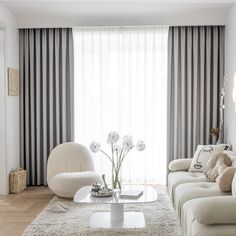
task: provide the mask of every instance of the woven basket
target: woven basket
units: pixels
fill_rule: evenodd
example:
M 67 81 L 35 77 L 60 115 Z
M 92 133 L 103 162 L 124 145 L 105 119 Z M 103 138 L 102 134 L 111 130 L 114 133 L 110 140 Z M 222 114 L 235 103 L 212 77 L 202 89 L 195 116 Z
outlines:
M 26 189 L 26 181 L 27 171 L 21 168 L 17 168 L 17 169 L 11 172 L 10 175 L 10 193 L 19 193 Z

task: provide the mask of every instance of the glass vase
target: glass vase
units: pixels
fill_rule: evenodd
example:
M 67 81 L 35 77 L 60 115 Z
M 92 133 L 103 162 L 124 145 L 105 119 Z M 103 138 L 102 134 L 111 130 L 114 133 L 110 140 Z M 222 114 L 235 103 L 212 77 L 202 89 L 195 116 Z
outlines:
M 121 180 L 120 171 L 116 172 L 113 167 L 112 169 L 112 188 L 115 189 L 120 190 L 121 188 Z

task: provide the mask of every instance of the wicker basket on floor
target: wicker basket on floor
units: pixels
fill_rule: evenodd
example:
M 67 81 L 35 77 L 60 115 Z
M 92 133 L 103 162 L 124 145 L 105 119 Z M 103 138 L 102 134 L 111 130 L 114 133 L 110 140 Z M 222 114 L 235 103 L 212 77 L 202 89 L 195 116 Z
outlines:
M 19 167 L 20 168 L 18 168 L 10 173 L 10 193 L 19 193 L 26 189 L 26 181 L 27 171 Z

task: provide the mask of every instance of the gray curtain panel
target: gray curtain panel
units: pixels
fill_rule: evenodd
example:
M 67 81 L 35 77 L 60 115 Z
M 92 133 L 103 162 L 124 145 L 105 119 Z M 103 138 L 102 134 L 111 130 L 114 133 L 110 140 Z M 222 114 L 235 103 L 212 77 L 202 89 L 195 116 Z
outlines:
M 167 162 L 180 158 L 188 158 L 193 156 L 198 144 L 206 144 L 215 143 L 210 134 L 210 129 L 219 125 L 219 108 L 220 92 L 224 74 L 224 26 L 196 26 L 190 27 L 170 27 L 168 39 L 168 92 L 167 148 Z
M 73 123 L 73 75 L 74 71 L 73 64 L 73 46 L 72 29 L 20 29 L 19 33 L 20 41 L 20 133 L 21 165 L 28 170 L 28 185 L 36 185 L 47 184 L 46 179 L 47 160 L 51 150 L 58 144 L 69 141 L 73 141 Z

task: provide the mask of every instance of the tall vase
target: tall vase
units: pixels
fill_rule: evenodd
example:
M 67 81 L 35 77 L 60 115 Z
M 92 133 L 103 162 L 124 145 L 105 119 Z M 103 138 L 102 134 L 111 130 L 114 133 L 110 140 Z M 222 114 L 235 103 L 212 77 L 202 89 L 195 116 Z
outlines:
M 112 188 L 115 189 L 119 189 L 117 190 L 121 189 L 121 180 L 120 171 L 116 172 L 114 168 L 112 168 Z

